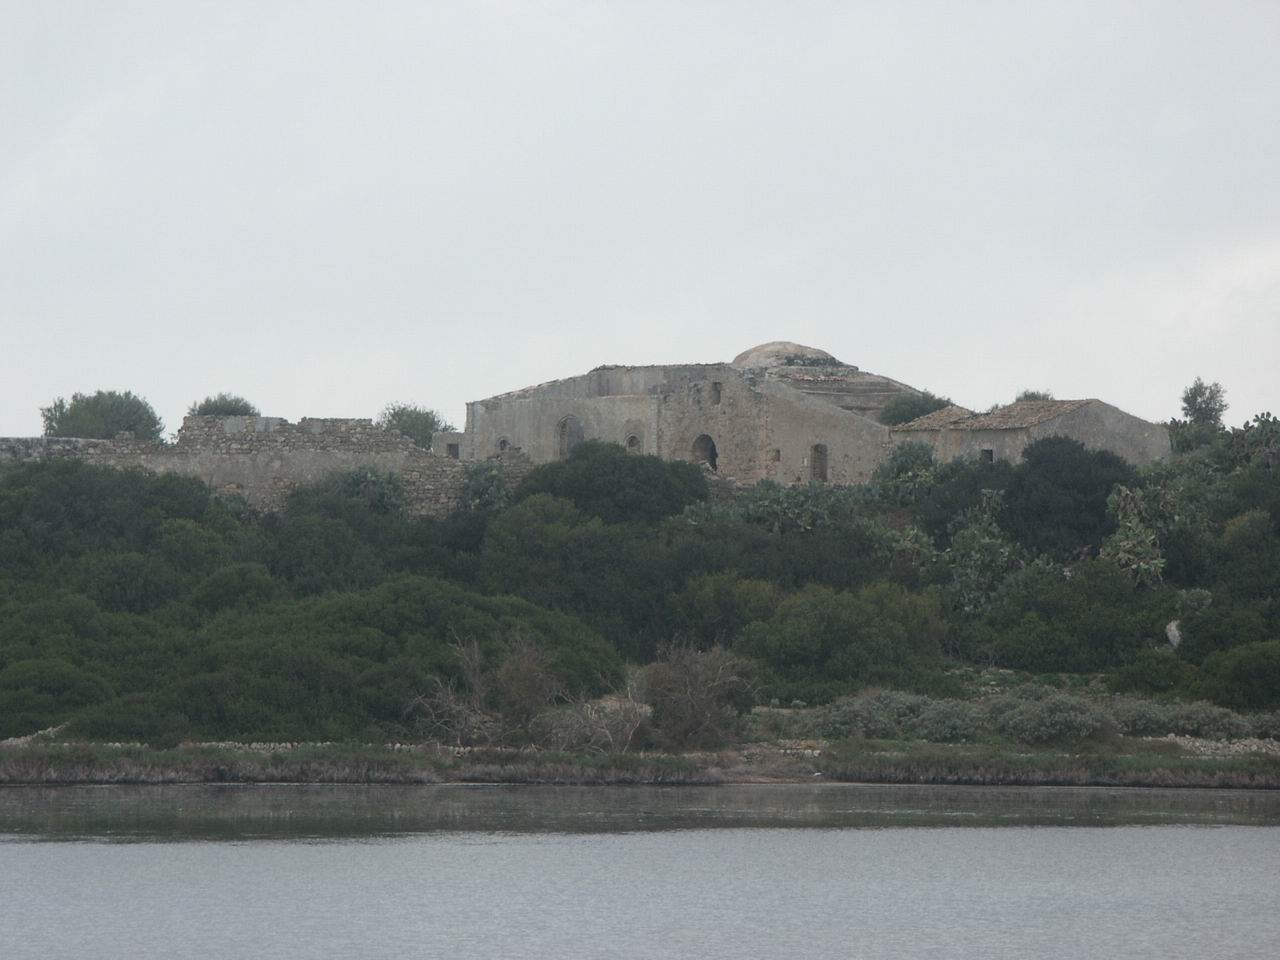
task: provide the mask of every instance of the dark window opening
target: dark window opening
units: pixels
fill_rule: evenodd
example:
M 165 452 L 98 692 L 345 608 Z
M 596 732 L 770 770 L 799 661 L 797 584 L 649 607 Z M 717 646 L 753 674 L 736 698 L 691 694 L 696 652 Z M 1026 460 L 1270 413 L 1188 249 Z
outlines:
M 497 447 L 499 454 L 507 451 L 509 447 L 509 442 L 507 438 L 503 437 L 498 440 Z
M 633 453 L 640 453 L 641 443 L 640 438 L 634 434 L 630 434 L 625 441 L 625 447 L 628 452 Z
M 562 419 L 558 425 L 556 441 L 557 445 L 557 455 L 559 459 L 566 459 L 574 448 L 583 441 L 583 430 L 581 422 L 572 414 Z
M 980 460 L 984 463 L 994 463 L 994 451 L 991 449 L 982 449 L 980 452 Z
M 457 460 L 460 459 L 460 445 L 456 443 L 450 443 L 446 445 L 446 453 L 449 458 Z
M 708 435 L 699 435 L 693 444 L 692 453 L 693 459 L 697 462 L 706 463 L 712 471 L 717 471 L 718 453 L 713 439 Z
M 769 451 L 768 458 L 769 462 L 780 462 L 781 456 L 781 452 L 779 448 L 774 448 Z
M 826 482 L 828 478 L 828 447 L 824 444 L 816 444 L 811 447 L 810 460 L 810 479 L 814 482 Z
M 712 405 L 718 405 L 721 403 L 722 387 L 722 382 L 712 382 L 710 395 Z

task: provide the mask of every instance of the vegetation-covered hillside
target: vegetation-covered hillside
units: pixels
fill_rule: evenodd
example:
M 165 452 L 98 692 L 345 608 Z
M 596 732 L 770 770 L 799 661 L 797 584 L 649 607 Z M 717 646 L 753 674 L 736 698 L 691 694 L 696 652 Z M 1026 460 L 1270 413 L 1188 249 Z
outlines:
M 438 521 L 405 516 L 395 478 L 355 473 L 296 493 L 283 514 L 261 516 L 212 495 L 199 481 L 94 468 L 70 462 L 17 465 L 0 470 L 0 738 L 70 722 L 71 732 L 102 739 L 381 739 L 447 733 L 456 740 L 530 737 L 548 705 L 585 704 L 606 691 L 628 691 L 643 664 L 657 741 L 695 742 L 709 730 L 686 680 L 695 678 L 715 711 L 774 701 L 824 703 L 867 687 L 891 687 L 945 698 L 955 693 L 957 666 L 1001 666 L 1034 673 L 1104 674 L 1114 690 L 1256 710 L 1280 707 L 1280 460 L 1277 422 L 1264 416 L 1238 431 L 1189 424 L 1176 462 L 1143 471 L 1064 439 L 1041 440 L 1019 464 L 933 463 L 926 448 L 903 446 L 871 484 L 857 488 L 756 486 L 731 501 L 711 501 L 698 469 L 587 442 L 567 462 L 537 469 L 512 498 L 478 470 L 468 508 Z

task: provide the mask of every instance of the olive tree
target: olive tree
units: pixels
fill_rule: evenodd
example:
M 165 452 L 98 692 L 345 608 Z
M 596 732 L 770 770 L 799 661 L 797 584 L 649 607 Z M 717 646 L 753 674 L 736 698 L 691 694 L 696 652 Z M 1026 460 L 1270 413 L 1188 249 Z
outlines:
M 450 432 L 456 429 L 440 412 L 408 403 L 391 403 L 384 408 L 377 419 L 377 425 L 384 429 L 397 431 L 411 438 L 416 445 L 425 449 L 430 449 L 434 434 L 438 432 Z
M 90 395 L 74 393 L 69 402 L 60 396 L 49 406 L 40 409 L 44 435 L 50 437 L 99 439 L 111 439 L 122 433 L 130 433 L 140 440 L 162 441 L 163 424 L 153 408 L 146 400 L 128 391 L 121 392 L 100 390 Z

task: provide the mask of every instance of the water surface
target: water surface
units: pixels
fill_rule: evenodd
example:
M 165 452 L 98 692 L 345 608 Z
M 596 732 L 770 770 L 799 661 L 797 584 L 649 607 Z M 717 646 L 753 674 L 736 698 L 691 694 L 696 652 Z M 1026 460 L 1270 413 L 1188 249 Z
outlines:
M 1280 955 L 1280 832 L 1277 799 L 1273 794 L 1216 791 L 1003 790 L 832 786 L 710 788 L 228 787 L 0 789 L 0 955 L 9 960 L 86 957 L 152 960 L 231 958 L 630 958 L 851 957 L 883 958 L 1274 957 Z

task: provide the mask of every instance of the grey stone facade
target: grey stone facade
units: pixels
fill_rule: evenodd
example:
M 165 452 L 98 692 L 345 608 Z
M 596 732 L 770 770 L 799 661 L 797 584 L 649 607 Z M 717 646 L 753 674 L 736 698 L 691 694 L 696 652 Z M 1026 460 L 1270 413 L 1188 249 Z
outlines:
M 920 393 L 915 388 L 843 363 L 821 350 L 781 341 L 747 350 L 731 363 L 632 367 L 612 366 L 468 404 L 465 431 L 438 434 L 428 452 L 400 433 L 379 429 L 368 419 L 307 419 L 295 424 L 273 417 L 186 417 L 174 443 L 40 438 L 0 439 L 0 462 L 64 459 L 200 477 L 216 491 L 240 495 L 258 510 L 279 510 L 292 489 L 361 466 L 400 475 L 413 514 L 444 515 L 460 504 L 469 465 L 487 461 L 501 464 L 506 482 L 514 487 L 534 465 L 562 458 L 581 440 L 596 439 L 618 443 L 633 452 L 704 463 L 715 476 L 717 492 L 767 479 L 787 484 L 813 482 L 864 483 L 897 443 L 927 442 L 942 461 L 963 457 L 1017 461 L 1027 444 L 1046 436 L 1064 435 L 1142 465 L 1171 456 L 1167 430 L 1097 400 L 1021 402 L 980 414 L 955 406 L 890 429 L 875 418 L 894 396 Z
M 1138 464 L 1169 457 L 1168 431 L 1096 400 L 1013 404 L 985 416 L 953 406 L 940 419 L 935 415 L 892 429 L 878 423 L 878 414 L 895 395 L 921 393 L 911 386 L 840 362 L 822 350 L 780 341 L 742 352 L 731 364 L 599 368 L 581 376 L 550 382 L 468 404 L 466 430 L 450 438 L 460 458 L 482 458 L 516 446 L 537 463 L 559 459 L 578 439 L 601 439 L 661 457 L 705 462 L 718 474 L 747 484 L 766 479 L 787 483 L 818 481 L 842 484 L 865 482 L 896 444 L 912 440 L 931 444 L 941 459 L 987 456 L 1016 461 L 1027 444 L 1043 436 L 1065 435 L 1096 449 L 1108 449 Z

